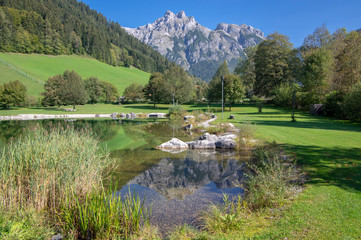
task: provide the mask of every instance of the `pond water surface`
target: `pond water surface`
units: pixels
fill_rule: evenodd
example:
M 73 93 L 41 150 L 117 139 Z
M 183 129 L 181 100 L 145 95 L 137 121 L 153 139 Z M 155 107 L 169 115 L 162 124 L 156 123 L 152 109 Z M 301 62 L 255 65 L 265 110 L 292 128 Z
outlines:
M 0 122 L 0 145 L 4 146 L 14 139 L 38 126 L 47 127 L 57 125 L 70 125 L 77 129 L 91 129 L 104 147 L 108 148 L 110 152 L 110 157 L 116 159 L 116 165 L 111 174 L 110 181 L 117 183 L 118 194 L 124 196 L 130 193 L 135 193 L 145 200 L 146 205 L 152 208 L 151 224 L 159 226 L 161 231 L 167 231 L 178 225 L 193 223 L 199 211 L 206 208 L 210 203 L 222 204 L 224 193 L 231 198 L 242 194 L 242 189 L 236 184 L 242 181 L 244 164 L 236 152 L 226 151 L 201 151 L 189 150 L 176 154 L 155 150 L 154 147 L 175 137 L 185 141 L 190 141 L 200 136 L 189 134 L 182 130 L 182 122 L 164 121 L 145 122 L 117 120 L 78 120 L 74 121 L 54 120 L 40 120 L 38 121 L 6 121 Z

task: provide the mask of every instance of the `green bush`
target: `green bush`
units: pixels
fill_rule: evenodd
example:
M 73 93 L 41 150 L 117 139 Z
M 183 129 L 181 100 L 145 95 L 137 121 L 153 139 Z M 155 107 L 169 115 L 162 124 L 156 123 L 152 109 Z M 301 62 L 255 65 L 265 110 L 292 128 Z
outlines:
M 330 116 L 343 118 L 343 113 L 341 107 L 342 104 L 344 99 L 344 95 L 341 93 L 337 91 L 333 91 L 326 95 L 326 98 L 324 106 L 324 111 L 325 115 Z
M 344 98 L 344 100 L 342 106 L 343 113 L 346 118 L 351 120 L 354 121 L 361 121 L 361 84 L 355 84 L 352 89 Z
M 274 90 L 273 95 L 274 93 L 273 101 L 276 106 L 286 107 L 291 106 L 292 106 L 292 88 L 288 86 L 284 85 L 282 85 L 280 86 Z
M 184 111 L 181 105 L 177 104 L 173 105 L 169 108 L 169 110 L 168 115 L 170 116 L 174 115 L 173 116 L 179 117 L 177 116 L 183 116 L 181 115 L 185 112 Z

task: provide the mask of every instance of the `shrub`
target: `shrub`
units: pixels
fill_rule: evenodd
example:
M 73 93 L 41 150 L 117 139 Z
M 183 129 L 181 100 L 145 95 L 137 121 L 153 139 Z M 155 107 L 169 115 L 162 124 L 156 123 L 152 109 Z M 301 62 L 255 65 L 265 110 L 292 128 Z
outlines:
M 361 121 L 361 84 L 355 84 L 352 89 L 344 98 L 344 100 L 342 106 L 342 110 L 345 117 L 353 121 Z
M 327 116 L 340 117 L 342 118 L 343 117 L 343 113 L 341 109 L 342 101 L 343 103 L 344 96 L 343 94 L 337 91 L 333 91 L 326 95 L 326 100 L 324 106 L 324 112 Z
M 170 116 L 174 115 L 172 116 L 178 117 L 182 116 L 184 113 L 184 111 L 181 105 L 177 104 L 173 105 L 169 108 L 169 110 L 168 115 Z
M 292 106 L 292 88 L 288 86 L 284 85 L 282 85 L 275 89 L 273 95 L 274 93 L 273 101 L 276 106 L 286 107 L 291 106 Z

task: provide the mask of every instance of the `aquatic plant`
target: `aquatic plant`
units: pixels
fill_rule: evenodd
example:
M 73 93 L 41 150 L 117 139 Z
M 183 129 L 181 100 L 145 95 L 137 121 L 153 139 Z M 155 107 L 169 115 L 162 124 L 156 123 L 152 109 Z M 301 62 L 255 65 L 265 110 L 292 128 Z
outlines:
M 59 213 L 59 221 L 64 232 L 71 233 L 74 237 L 82 239 L 104 239 L 127 238 L 133 233 L 137 233 L 145 225 L 149 225 L 150 212 L 144 205 L 144 198 L 142 201 L 137 195 L 129 193 L 124 199 L 114 193 L 116 190 L 111 188 L 107 191 L 103 190 L 99 191 L 95 191 L 86 195 L 85 198 L 79 198 L 75 195 L 76 202 L 75 205 L 70 197 L 64 204 Z
M 110 163 L 106 153 L 97 146 L 98 142 L 85 130 L 78 132 L 69 127 L 67 128 L 52 128 L 48 131 L 43 129 L 37 130 L 33 133 L 22 137 L 15 141 L 10 143 L 0 154 L 0 202 L 3 206 L 10 207 L 18 207 L 16 206 L 29 207 L 38 210 L 46 210 L 51 212 L 55 212 L 59 205 L 68 194 L 68 189 L 72 189 L 79 196 L 84 195 L 100 185 L 102 176 L 102 170 Z

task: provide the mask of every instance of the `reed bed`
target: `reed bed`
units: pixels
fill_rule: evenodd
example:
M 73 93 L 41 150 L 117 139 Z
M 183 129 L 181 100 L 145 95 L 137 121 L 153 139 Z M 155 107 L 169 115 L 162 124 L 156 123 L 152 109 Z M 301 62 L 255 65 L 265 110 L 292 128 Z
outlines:
M 144 206 L 144 200 L 142 200 L 136 195 L 130 193 L 123 199 L 115 194 L 114 195 L 115 190 L 111 191 L 102 190 L 99 192 L 93 192 L 85 196 L 82 200 L 75 196 L 76 204 L 72 203 L 71 199 L 65 203 L 61 210 L 59 217 L 62 227 L 65 232 L 72 233 L 73 237 L 79 239 L 127 239 L 134 233 L 138 233 L 142 228 L 145 225 L 149 226 L 149 222 L 150 212 Z
M 49 130 L 35 130 L 35 132 L 10 143 L 8 147 L 3 149 L 0 155 L 0 201 L 3 206 L 10 208 L 20 206 L 25 207 L 30 207 L 39 211 L 45 209 L 54 213 L 68 193 L 68 189 L 72 189 L 78 196 L 82 196 L 100 185 L 102 176 L 102 171 L 107 165 L 107 159 L 106 154 L 97 147 L 97 142 L 94 138 L 90 137 L 90 133 L 86 131 L 77 132 L 70 128 L 53 128 Z

